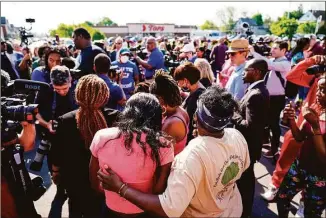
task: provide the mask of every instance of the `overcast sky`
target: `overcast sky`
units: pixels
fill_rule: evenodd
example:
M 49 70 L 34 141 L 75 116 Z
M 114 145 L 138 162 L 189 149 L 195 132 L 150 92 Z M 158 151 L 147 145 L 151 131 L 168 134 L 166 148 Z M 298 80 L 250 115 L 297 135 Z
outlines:
M 269 15 L 272 19 L 276 19 L 277 17 L 282 15 L 285 11 L 298 9 L 299 3 L 303 5 L 304 11 L 311 10 L 325 10 L 325 2 L 229 2 L 91 2 L 1 2 L 1 16 L 5 16 L 11 24 L 18 26 L 22 26 L 26 25 L 25 18 L 33 18 L 37 21 L 33 26 L 33 32 L 46 32 L 50 29 L 56 28 L 59 23 L 74 24 L 80 23 L 86 20 L 95 22 L 100 20 L 102 17 L 107 16 L 119 25 L 123 25 L 127 23 L 149 22 L 156 23 L 170 23 L 182 25 L 200 25 L 206 20 L 211 20 L 218 24 L 220 23 L 215 11 L 228 6 L 232 6 L 236 8 L 237 16 L 240 17 L 243 11 L 246 11 L 248 16 L 260 11 L 264 16 Z

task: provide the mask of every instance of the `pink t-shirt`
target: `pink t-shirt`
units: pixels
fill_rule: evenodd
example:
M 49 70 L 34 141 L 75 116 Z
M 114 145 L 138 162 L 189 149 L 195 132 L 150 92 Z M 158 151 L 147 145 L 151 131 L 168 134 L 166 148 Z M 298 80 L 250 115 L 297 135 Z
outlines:
M 154 174 L 157 166 L 151 157 L 151 147 L 146 142 L 146 157 L 143 150 L 136 141 L 136 134 L 134 134 L 134 138 L 131 147 L 131 152 L 126 149 L 124 143 L 124 138 L 119 129 L 117 128 L 109 128 L 98 131 L 95 135 L 92 143 L 90 149 L 94 157 L 98 158 L 99 162 L 99 167 L 103 170 L 105 164 L 107 165 L 129 186 L 145 193 L 152 193 Z M 106 202 L 107 206 L 112 210 L 122 213 L 131 214 L 144 212 L 140 208 L 121 197 L 116 193 L 105 190 Z M 172 145 L 170 148 L 160 148 L 160 156 L 161 166 L 172 162 L 174 158 L 174 153 Z M 141 141 L 145 142 L 146 134 L 141 134 Z

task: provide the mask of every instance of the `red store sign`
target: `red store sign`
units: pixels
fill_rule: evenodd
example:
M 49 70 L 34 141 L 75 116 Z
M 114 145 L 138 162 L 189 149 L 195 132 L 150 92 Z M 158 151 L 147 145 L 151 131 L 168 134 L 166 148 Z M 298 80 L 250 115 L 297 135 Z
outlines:
M 149 24 L 147 25 L 143 24 L 142 27 L 142 31 L 145 32 L 164 32 L 165 28 L 165 26 L 159 25 Z

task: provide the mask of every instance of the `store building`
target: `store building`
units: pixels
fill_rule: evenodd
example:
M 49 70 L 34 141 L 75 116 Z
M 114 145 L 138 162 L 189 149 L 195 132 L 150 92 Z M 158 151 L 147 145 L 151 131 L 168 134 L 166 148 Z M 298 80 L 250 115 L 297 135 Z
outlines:
M 95 26 L 95 28 L 104 33 L 107 37 L 124 36 L 132 36 L 136 35 L 141 36 L 146 36 L 151 35 L 156 37 L 159 36 L 189 36 L 192 31 L 197 30 L 197 27 L 193 25 L 181 25 L 169 24 L 163 23 L 165 24 L 143 23 L 128 23 L 124 26 Z

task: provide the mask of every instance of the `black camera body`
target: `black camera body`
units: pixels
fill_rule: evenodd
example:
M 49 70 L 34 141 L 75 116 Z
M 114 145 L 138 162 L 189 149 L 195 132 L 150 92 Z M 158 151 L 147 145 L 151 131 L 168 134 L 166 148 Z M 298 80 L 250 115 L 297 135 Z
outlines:
M 33 93 L 49 88 L 49 85 L 45 83 L 35 82 L 27 80 L 15 80 L 13 83 L 13 93 L 17 92 L 22 94 L 14 94 L 13 96 L 1 98 L 1 151 L 1 166 L 2 174 L 8 184 L 9 190 L 14 199 L 19 217 L 40 217 L 36 211 L 33 202 L 37 200 L 45 193 L 46 189 L 43 185 L 43 179 L 40 177 L 31 178 L 26 168 L 23 156 L 24 148 L 19 143 L 18 135 L 17 133 L 21 127 L 20 122 L 25 121 L 31 123 L 35 123 L 36 119 L 36 115 L 38 112 L 38 105 L 34 104 L 30 96 L 33 96 Z
M 308 68 L 306 71 L 308 75 L 315 75 L 317 74 L 326 72 L 326 65 L 315 65 L 313 66 Z

